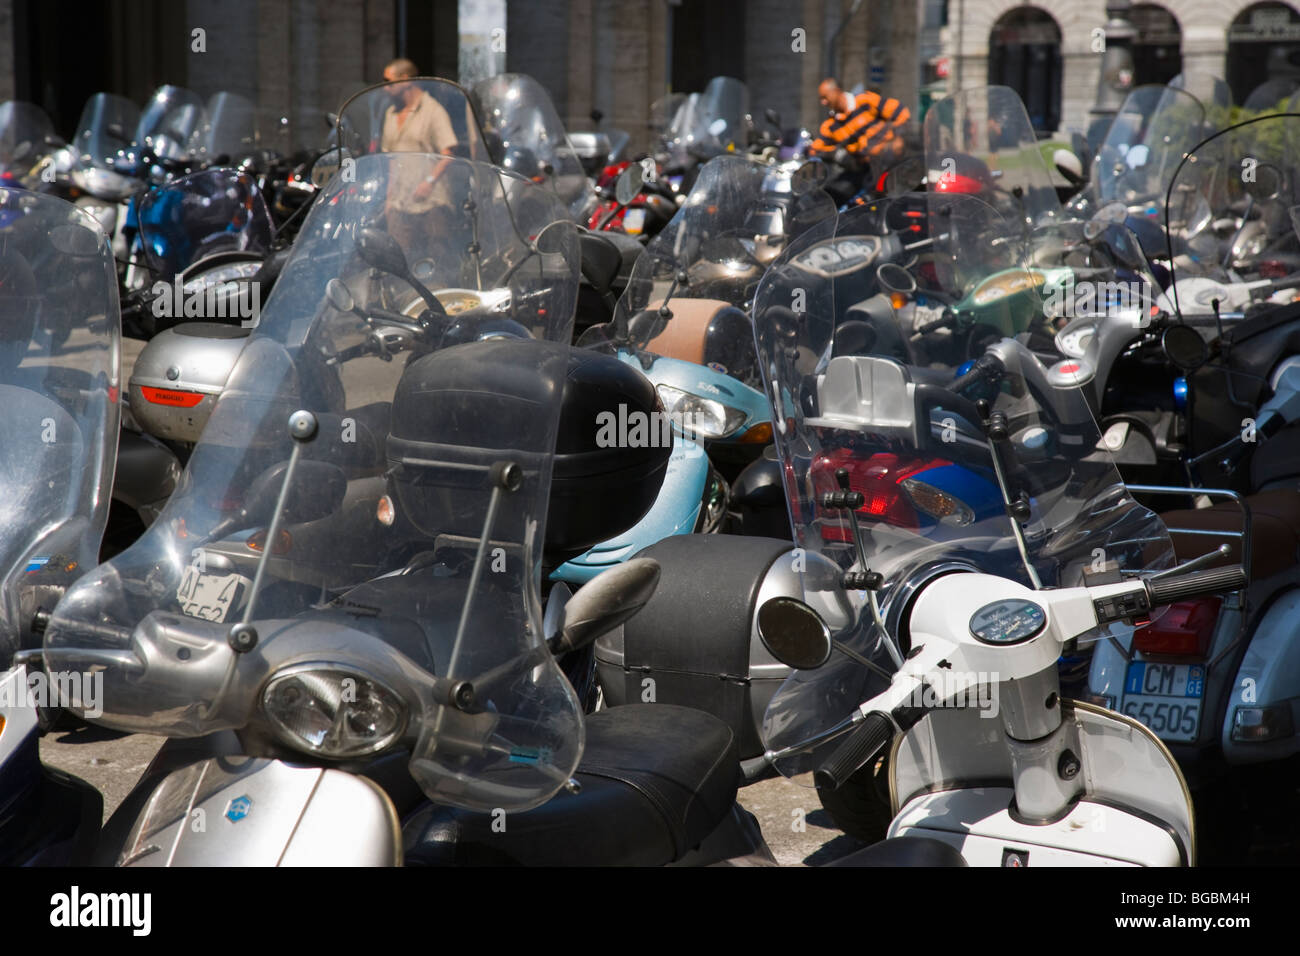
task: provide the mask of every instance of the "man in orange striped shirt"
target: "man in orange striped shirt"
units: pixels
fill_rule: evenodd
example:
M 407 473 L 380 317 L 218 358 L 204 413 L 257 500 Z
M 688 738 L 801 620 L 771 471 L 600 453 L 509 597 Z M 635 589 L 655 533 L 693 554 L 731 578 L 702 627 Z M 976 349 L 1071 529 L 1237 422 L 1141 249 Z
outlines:
M 818 87 L 820 102 L 833 113 L 820 127 L 818 136 L 809 146 L 809 154 L 828 158 L 841 148 L 860 162 L 861 170 L 845 170 L 845 175 L 855 172 L 854 179 L 858 182 L 869 170 L 864 167 L 874 160 L 889 160 L 901 157 L 904 147 L 901 131 L 910 118 L 910 111 L 897 99 L 884 97 L 873 91 L 866 91 L 855 96 L 843 90 L 835 79 L 827 77 Z

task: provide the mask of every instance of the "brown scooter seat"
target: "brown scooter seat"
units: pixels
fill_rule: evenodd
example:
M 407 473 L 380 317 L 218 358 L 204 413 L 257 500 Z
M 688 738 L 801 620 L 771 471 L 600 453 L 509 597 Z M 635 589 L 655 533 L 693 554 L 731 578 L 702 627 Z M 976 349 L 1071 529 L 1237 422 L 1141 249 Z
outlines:
M 659 356 L 700 364 L 704 363 L 704 352 L 708 330 L 714 316 L 719 310 L 728 307 L 728 302 L 711 299 L 695 299 L 675 297 L 670 300 L 669 306 L 673 317 L 664 324 L 664 329 L 647 344 L 647 350 Z M 662 304 L 661 299 L 649 304 L 650 311 L 656 311 Z
M 1252 581 L 1268 578 L 1296 564 L 1300 557 L 1300 490 L 1276 489 L 1249 496 L 1245 499 L 1251 515 L 1250 572 Z M 1211 552 L 1226 542 L 1230 547 L 1230 552 L 1207 567 L 1218 567 L 1242 562 L 1241 541 L 1237 538 L 1211 534 L 1179 533 L 1179 529 L 1202 531 L 1239 532 L 1242 528 L 1242 510 L 1235 502 L 1228 501 L 1203 509 L 1185 509 L 1165 513 L 1160 516 L 1169 530 L 1178 562 L 1184 562 Z

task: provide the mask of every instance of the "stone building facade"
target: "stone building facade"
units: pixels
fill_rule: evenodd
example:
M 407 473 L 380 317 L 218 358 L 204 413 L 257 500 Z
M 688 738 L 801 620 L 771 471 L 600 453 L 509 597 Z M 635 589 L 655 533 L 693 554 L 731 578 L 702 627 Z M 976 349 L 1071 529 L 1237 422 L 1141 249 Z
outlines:
M 323 113 L 336 110 L 346 95 L 379 79 L 384 64 L 395 55 L 409 55 L 428 73 L 456 78 L 459 24 L 466 0 L 105 0 L 97 5 L 61 0 L 0 0 L 0 101 L 16 97 L 41 103 L 61 130 L 69 133 L 87 96 L 104 89 L 141 102 L 163 82 L 185 86 L 205 97 L 224 89 L 255 99 L 266 115 L 283 118 L 281 145 L 309 146 L 323 134 Z M 532 74 L 544 84 L 571 129 L 589 127 L 593 108 L 645 146 L 649 105 L 672 90 L 699 90 L 712 75 L 733 75 L 747 82 L 756 116 L 770 107 L 779 113 L 784 126 L 821 121 L 815 87 L 829 69 L 848 87 L 872 84 L 914 105 L 917 100 L 917 0 L 507 0 L 503 38 L 506 70 Z M 196 48 L 194 30 L 203 30 L 202 50 Z
M 1105 0 L 1037 0 L 1032 4 L 1003 0 L 947 0 L 947 23 L 942 32 L 949 90 L 980 86 L 1005 76 L 1005 60 L 1025 52 L 1059 65 L 1059 74 L 1053 79 L 1050 66 L 1035 73 L 1033 69 L 1018 71 L 1028 88 L 1019 89 L 1027 104 L 1036 92 L 1056 99 L 1057 128 L 1084 130 L 1095 100 L 1102 59 L 1095 39 L 1108 20 Z M 1158 3 L 1134 3 L 1127 18 L 1153 35 L 1137 37 L 1143 54 L 1159 46 L 1179 61 L 1183 70 L 1209 73 L 1228 80 L 1239 104 L 1256 84 L 1269 77 L 1300 76 L 1300 9 L 1287 3 L 1246 0 L 1164 0 Z M 1139 56 L 1135 84 L 1166 81 L 1168 72 L 1157 69 L 1149 56 Z M 1056 50 L 1051 49 L 1054 33 Z

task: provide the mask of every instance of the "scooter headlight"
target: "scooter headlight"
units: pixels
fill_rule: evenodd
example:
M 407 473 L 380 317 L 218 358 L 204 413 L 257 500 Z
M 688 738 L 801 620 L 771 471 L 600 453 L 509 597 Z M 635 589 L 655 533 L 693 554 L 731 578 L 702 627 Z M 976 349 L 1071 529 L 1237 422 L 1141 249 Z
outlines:
M 712 440 L 729 437 L 737 431 L 748 418 L 747 414 L 722 402 L 669 386 L 660 384 L 657 388 L 666 412 L 678 430 L 690 437 Z
M 262 707 L 278 737 L 294 749 L 329 758 L 346 758 L 375 753 L 385 748 L 400 736 L 407 722 L 407 707 L 398 694 L 375 679 L 337 664 L 311 663 L 291 666 L 278 671 L 267 684 L 262 695 Z

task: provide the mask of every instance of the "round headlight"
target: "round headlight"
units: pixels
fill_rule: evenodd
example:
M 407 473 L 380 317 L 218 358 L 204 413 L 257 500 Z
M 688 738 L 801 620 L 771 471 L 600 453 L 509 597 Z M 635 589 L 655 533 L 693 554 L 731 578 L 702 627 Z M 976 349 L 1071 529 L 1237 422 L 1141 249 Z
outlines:
M 405 729 L 407 714 L 405 703 L 397 693 L 373 678 L 335 664 L 311 663 L 291 666 L 278 671 L 267 684 L 262 695 L 262 707 L 278 737 L 294 749 L 330 758 L 346 758 L 375 753 L 392 744 Z

